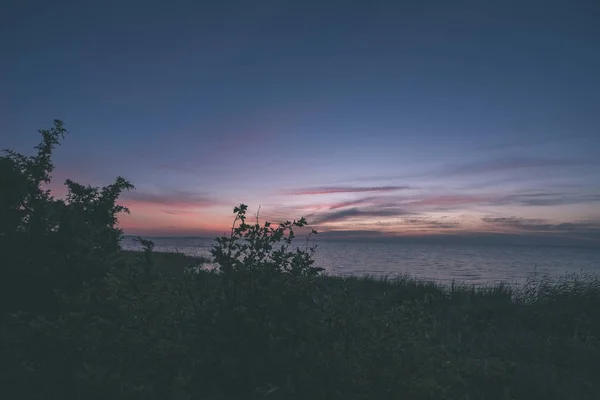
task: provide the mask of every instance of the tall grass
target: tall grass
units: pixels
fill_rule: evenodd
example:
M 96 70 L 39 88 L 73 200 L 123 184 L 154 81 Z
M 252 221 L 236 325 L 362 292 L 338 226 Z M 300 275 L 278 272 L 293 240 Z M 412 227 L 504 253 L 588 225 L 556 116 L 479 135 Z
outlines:
M 132 270 L 143 271 L 144 255 L 122 251 L 105 282 L 78 297 L 68 299 L 68 310 L 56 317 L 46 316 L 27 323 L 15 317 L 2 328 L 3 362 L 1 382 L 9 398 L 238 399 L 259 398 L 288 399 L 597 399 L 600 388 L 598 379 L 600 352 L 600 280 L 594 275 L 566 275 L 554 282 L 535 278 L 520 286 L 499 285 L 478 287 L 454 283 L 445 285 L 403 277 L 391 279 L 370 277 L 280 277 L 272 280 L 267 288 L 248 294 L 242 303 L 228 304 L 220 293 L 221 277 L 215 271 L 184 272 L 189 265 L 196 266 L 206 261 L 177 254 L 154 254 L 154 272 L 149 276 L 132 274 Z

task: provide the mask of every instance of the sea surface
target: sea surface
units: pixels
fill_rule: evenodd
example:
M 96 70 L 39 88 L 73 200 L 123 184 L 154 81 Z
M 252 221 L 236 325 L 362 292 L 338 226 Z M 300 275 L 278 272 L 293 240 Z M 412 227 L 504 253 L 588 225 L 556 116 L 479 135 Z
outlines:
M 416 278 L 445 282 L 452 282 L 481 285 L 503 282 L 509 284 L 518 284 L 533 276 L 553 280 L 567 273 L 589 273 L 600 275 L 600 248 L 529 246 L 433 244 L 408 244 L 389 242 L 353 242 L 319 241 L 315 258 L 315 265 L 324 268 L 327 273 L 337 275 L 351 275 L 390 276 L 409 275 Z M 210 249 L 214 241 L 210 239 L 198 238 L 149 238 L 155 242 L 155 251 L 179 252 L 184 254 L 210 257 Z M 123 249 L 138 250 L 142 248 L 130 237 L 126 237 L 122 243 Z

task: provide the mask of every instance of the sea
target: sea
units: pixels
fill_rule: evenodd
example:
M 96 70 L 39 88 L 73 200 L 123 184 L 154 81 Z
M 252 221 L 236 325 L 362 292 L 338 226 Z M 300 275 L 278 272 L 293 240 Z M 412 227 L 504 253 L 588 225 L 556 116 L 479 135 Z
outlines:
M 395 277 L 408 275 L 415 278 L 445 283 L 452 282 L 479 285 L 490 285 L 500 283 L 511 284 L 520 284 L 533 277 L 553 281 L 566 274 L 593 275 L 600 276 L 600 248 L 500 245 L 475 245 L 406 243 L 367 241 L 328 241 L 322 240 L 316 243 L 315 265 L 324 268 L 326 273 L 334 275 L 379 276 Z M 154 251 L 169 252 L 177 252 L 189 255 L 210 257 L 210 249 L 214 243 L 214 239 L 186 237 L 149 238 L 155 243 Z M 132 237 L 125 237 L 122 242 L 122 247 L 127 250 L 141 250 L 139 243 L 135 242 Z

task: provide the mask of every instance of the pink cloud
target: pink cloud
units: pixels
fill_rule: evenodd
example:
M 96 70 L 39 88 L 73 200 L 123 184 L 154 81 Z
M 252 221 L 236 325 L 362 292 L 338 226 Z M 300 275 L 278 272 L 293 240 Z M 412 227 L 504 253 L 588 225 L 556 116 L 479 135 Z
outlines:
M 154 234 L 173 234 L 211 232 L 220 232 L 228 223 L 230 218 L 226 213 L 214 212 L 214 208 L 220 203 L 205 194 L 186 192 L 151 193 L 140 191 L 131 191 L 124 194 L 118 203 L 129 208 L 132 214 L 122 214 L 119 218 L 120 225 L 127 234 L 136 234 L 142 232 L 154 232 Z
M 189 192 L 177 191 L 166 193 L 150 193 L 137 190 L 134 190 L 130 192 L 124 193 L 122 197 L 123 201 L 132 201 L 138 204 L 160 205 L 167 206 L 171 209 L 186 208 L 205 208 L 220 204 L 208 195 Z
M 230 218 L 221 213 L 217 213 L 207 210 L 201 210 L 180 209 L 175 211 L 166 209 L 160 205 L 147 204 L 131 202 L 122 203 L 130 208 L 130 214 L 124 214 L 119 215 L 119 226 L 124 229 L 126 234 L 134 234 L 145 231 L 150 232 L 160 232 L 172 234 L 186 232 L 218 232 L 222 233 L 226 227 L 230 224 Z

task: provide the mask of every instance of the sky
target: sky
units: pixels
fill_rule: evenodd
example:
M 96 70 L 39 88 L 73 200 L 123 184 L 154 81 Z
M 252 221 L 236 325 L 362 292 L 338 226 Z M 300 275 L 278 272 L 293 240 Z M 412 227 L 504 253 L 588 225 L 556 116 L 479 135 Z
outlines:
M 596 1 L 314 1 L 130 1 L 4 0 L 0 10 L 0 147 L 28 153 L 39 140 L 36 130 L 50 127 L 54 118 L 63 120 L 70 133 L 56 153 L 52 190 L 58 196 L 64 195 L 64 179 L 102 187 L 122 175 L 137 187 L 120 199 L 132 212 L 120 217 L 120 225 L 127 234 L 154 236 L 212 236 L 229 231 L 234 206 L 244 202 L 263 219 L 279 222 L 303 216 L 326 237 L 375 237 L 502 238 L 510 236 L 600 246 L 600 4 Z

